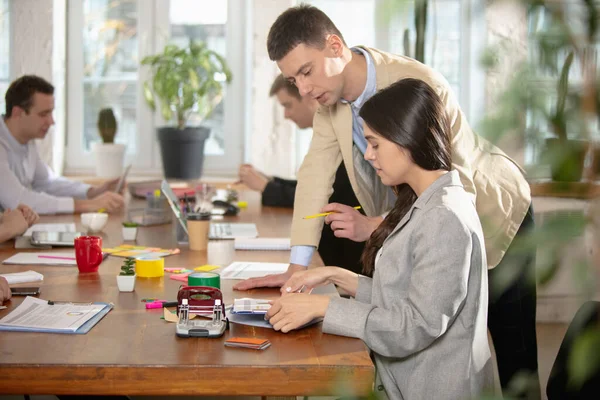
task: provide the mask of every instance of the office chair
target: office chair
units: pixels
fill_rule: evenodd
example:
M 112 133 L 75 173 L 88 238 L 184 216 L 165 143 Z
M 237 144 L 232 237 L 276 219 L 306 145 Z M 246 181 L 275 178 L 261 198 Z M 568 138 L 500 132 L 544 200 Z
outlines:
M 600 302 L 594 301 L 588 301 L 581 306 L 570 324 L 561 344 L 557 357 L 552 368 L 546 390 L 548 400 L 568 400 L 591 399 L 596 398 L 600 392 L 600 369 L 596 371 L 594 375 L 585 382 L 578 388 L 570 387 L 568 379 L 567 363 L 575 341 L 586 329 L 597 325 L 599 334 L 600 334 Z

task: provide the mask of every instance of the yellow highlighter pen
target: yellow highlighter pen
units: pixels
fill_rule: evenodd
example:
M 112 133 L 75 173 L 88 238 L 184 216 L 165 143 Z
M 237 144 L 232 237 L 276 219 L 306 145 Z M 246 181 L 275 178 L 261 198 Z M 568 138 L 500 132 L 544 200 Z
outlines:
M 321 213 L 313 215 L 303 217 L 303 219 L 312 219 L 320 217 L 323 217 L 333 213 L 335 212 L 324 212 L 326 213 Z M 362 208 L 361 207 L 361 206 L 352 207 L 357 210 Z

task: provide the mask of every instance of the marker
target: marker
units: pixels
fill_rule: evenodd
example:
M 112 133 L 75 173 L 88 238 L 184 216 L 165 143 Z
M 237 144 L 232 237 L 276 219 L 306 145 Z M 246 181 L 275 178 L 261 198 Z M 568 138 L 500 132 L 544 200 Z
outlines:
M 106 209 L 104 208 L 99 209 L 97 212 L 100 213 L 105 213 L 106 211 Z
M 303 217 L 303 219 L 312 219 L 320 217 L 323 217 L 328 215 L 334 213 L 334 211 L 330 212 L 321 213 L 317 214 Z M 352 207 L 357 210 L 362 208 L 361 207 L 361 206 Z
M 173 307 L 178 306 L 178 301 L 174 301 L 170 302 L 166 301 L 155 301 L 153 302 L 148 302 L 145 304 L 145 308 L 148 309 L 154 309 L 166 307 Z

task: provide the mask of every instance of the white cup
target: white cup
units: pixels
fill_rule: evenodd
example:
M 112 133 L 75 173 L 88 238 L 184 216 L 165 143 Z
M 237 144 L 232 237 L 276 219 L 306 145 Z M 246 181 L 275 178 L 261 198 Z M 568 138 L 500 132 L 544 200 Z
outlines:
M 98 232 L 102 230 L 105 226 L 107 222 L 108 218 L 108 214 L 104 213 L 81 213 L 81 221 L 83 228 L 90 232 Z

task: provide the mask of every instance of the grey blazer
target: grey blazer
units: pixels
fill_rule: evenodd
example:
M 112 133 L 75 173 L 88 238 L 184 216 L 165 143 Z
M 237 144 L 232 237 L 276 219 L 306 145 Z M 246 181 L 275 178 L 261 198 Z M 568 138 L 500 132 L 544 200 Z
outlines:
M 483 389 L 493 387 L 492 363 L 487 336 L 487 264 L 482 230 L 476 210 L 456 171 L 451 171 L 438 179 L 426 189 L 384 242 L 377 256 L 373 279 L 360 276 L 356 299 L 331 299 L 323 324 L 323 332 L 361 338 L 373 352 L 378 375 L 388 396 L 393 399 L 468 399 L 477 397 Z

